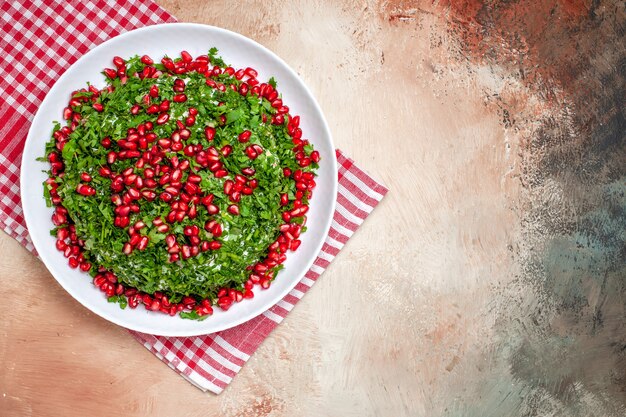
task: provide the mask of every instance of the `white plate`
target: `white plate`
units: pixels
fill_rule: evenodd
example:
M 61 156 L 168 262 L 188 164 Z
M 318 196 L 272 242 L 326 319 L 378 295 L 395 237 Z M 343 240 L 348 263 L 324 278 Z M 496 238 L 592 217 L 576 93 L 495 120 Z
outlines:
M 123 327 L 147 333 L 171 336 L 186 336 L 212 333 L 238 325 L 262 313 L 281 299 L 299 282 L 320 251 L 331 224 L 337 194 L 337 163 L 330 132 L 319 106 L 311 93 L 294 71 L 276 55 L 261 45 L 239 34 L 207 25 L 181 23 L 151 26 L 125 33 L 98 46 L 83 56 L 59 78 L 42 103 L 34 119 L 26 141 L 21 168 L 21 195 L 25 218 L 33 242 L 41 258 L 56 280 L 77 300 L 96 314 Z M 212 47 L 217 47 L 224 60 L 235 68 L 251 66 L 259 70 L 258 80 L 266 80 L 274 76 L 284 100 L 294 114 L 301 115 L 301 126 L 304 134 L 321 154 L 322 159 L 314 197 L 311 201 L 307 231 L 297 252 L 290 254 L 283 270 L 268 290 L 255 289 L 255 298 L 235 304 L 226 312 L 216 308 L 213 316 L 199 322 L 147 311 L 141 305 L 136 309 L 121 309 L 116 304 L 108 303 L 102 292 L 94 286 L 89 275 L 69 268 L 67 261 L 55 247 L 55 238 L 48 233 L 54 227 L 51 221 L 52 209 L 46 207 L 42 192 L 42 183 L 46 178 L 47 164 L 35 160 L 44 154 L 44 147 L 51 134 L 53 121 L 60 120 L 71 91 L 84 87 L 88 81 L 101 88 L 105 85 L 101 73 L 103 68 L 112 66 L 112 58 L 116 55 L 124 57 L 147 54 L 158 59 L 164 55 L 179 56 L 181 50 L 187 50 L 194 56 L 205 54 Z

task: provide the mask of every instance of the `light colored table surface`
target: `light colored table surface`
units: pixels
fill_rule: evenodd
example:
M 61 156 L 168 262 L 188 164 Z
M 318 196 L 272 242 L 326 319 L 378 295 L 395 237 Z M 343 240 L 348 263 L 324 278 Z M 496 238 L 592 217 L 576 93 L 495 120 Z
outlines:
M 326 115 L 337 146 L 389 187 L 391 191 L 303 300 L 264 343 L 221 396 L 203 393 L 182 379 L 131 338 L 126 331 L 93 315 L 67 295 L 39 262 L 5 234 L 0 234 L 0 412 L 5 417 L 28 416 L 324 416 L 548 415 L 617 415 L 624 410 L 624 355 L 616 347 L 623 343 L 623 288 L 607 266 L 603 288 L 593 273 L 559 287 L 530 262 L 536 247 L 545 248 L 546 235 L 557 235 L 548 218 L 559 224 L 568 217 L 568 189 L 537 174 L 542 162 L 533 160 L 532 144 L 551 134 L 541 130 L 545 122 L 576 127 L 577 117 L 566 115 L 568 92 L 551 86 L 558 98 L 548 96 L 505 63 L 516 43 L 495 51 L 472 44 L 472 26 L 461 26 L 481 19 L 474 8 L 404 2 L 299 1 L 286 5 L 279 1 L 238 2 L 189 0 L 171 0 L 159 2 L 182 21 L 208 23 L 237 31 L 267 46 L 287 61 L 312 89 Z M 583 307 L 561 303 L 570 291 L 579 291 Z M 591 333 L 593 312 L 603 313 L 604 321 Z M 521 41 L 520 56 L 541 60 Z M 624 51 L 617 49 L 604 57 L 610 64 Z M 479 42 L 497 44 L 502 40 L 486 37 Z M 576 94 L 569 110 L 576 112 Z M 530 188 L 529 179 L 543 180 Z M 556 6 L 557 15 L 568 11 Z M 590 47 L 580 53 L 591 56 Z

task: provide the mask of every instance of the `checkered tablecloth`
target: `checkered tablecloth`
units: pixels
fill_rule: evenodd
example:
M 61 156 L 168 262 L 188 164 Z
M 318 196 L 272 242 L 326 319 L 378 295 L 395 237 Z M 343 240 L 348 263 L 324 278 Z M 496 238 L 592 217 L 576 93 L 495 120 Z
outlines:
M 0 63 L 0 224 L 3 230 L 34 253 L 34 247 L 29 238 L 21 209 L 19 191 L 19 165 L 24 144 L 30 124 L 39 105 L 56 79 L 83 54 L 96 45 L 123 32 L 147 25 L 177 21 L 174 17 L 150 0 L 72 2 L 47 0 L 43 1 L 7 1 L 0 3 L 0 24 L 2 28 L 0 47 L 3 58 Z M 314 283 L 386 193 L 388 189 L 375 181 L 338 150 L 339 180 L 337 207 L 329 234 L 318 257 L 306 275 L 286 297 L 261 315 L 234 328 L 209 335 L 193 337 L 166 337 L 130 332 L 142 344 L 170 367 L 201 389 L 219 393 L 224 389 L 262 342 L 283 319 Z

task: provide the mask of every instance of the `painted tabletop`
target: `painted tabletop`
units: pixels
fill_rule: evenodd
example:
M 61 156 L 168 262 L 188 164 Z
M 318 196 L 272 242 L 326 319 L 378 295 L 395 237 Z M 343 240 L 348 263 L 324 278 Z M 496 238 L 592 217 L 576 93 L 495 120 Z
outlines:
M 389 194 L 303 300 L 265 342 L 221 396 L 203 393 L 166 367 L 120 328 L 88 312 L 59 287 L 43 265 L 5 234 L 0 237 L 0 293 L 4 294 L 0 325 L 0 415 L 13 416 L 286 416 L 617 416 L 626 414 L 626 240 L 625 37 L 626 15 L 623 2 L 581 0 L 491 1 L 361 1 L 301 0 L 296 2 L 171 0 L 159 2 L 181 21 L 206 23 L 231 29 L 259 41 L 285 59 L 311 87 L 326 115 L 337 146 L 390 188 Z

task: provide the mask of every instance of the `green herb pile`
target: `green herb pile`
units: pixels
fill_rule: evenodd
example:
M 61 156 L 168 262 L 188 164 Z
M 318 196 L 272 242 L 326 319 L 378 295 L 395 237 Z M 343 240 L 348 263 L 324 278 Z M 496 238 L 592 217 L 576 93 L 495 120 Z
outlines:
M 292 117 L 284 113 L 284 123 L 274 123 L 277 110 L 268 99 L 251 93 L 243 94 L 241 86 L 252 77 L 240 78 L 223 70 L 228 67 L 213 50 L 209 53 L 210 69 L 202 72 L 191 70 L 178 74 L 161 63 L 146 65 L 138 55 L 125 61 L 123 73 L 108 78 L 108 89 L 86 89 L 73 93 L 70 108 L 73 116 L 63 124 L 74 129 L 58 144 L 62 123 L 55 124 L 53 135 L 46 147 L 46 157 L 59 152 L 64 166 L 63 173 L 49 172 L 56 185 L 46 184 L 44 193 L 51 205 L 51 193 L 60 197 L 82 246 L 82 260 L 95 266 L 89 271 L 94 276 L 105 270 L 114 273 L 119 283 L 147 294 L 164 293 L 171 303 L 180 302 L 185 296 L 216 301 L 222 288 L 242 290 L 256 264 L 263 262 L 269 253 L 268 247 L 281 236 L 280 227 L 285 223 L 283 212 L 308 204 L 309 191 L 297 198 L 296 180 L 284 172 L 314 172 L 318 165 L 314 160 L 304 167 L 294 156 Z M 182 161 L 189 161 L 189 168 L 182 172 L 178 196 L 168 202 L 160 198 L 169 184 L 138 188 L 134 183 L 124 185 L 124 192 L 112 191 L 113 178 L 128 170 L 145 180 L 146 170 L 156 168 L 149 163 L 138 164 L 139 157 L 110 159 L 110 153 L 123 151 L 119 141 L 128 141 L 129 131 L 150 123 L 156 138 L 138 150 L 142 155 L 149 152 L 162 155 L 158 165 L 169 167 L 170 174 Z M 219 208 L 219 214 L 209 214 L 205 205 L 198 201 L 187 203 L 195 208 L 195 218 L 186 217 L 181 221 L 167 222 L 172 203 L 184 193 L 191 174 L 200 176 L 198 195 L 215 195 L 212 204 Z M 197 255 L 172 261 L 166 241 L 166 235 L 174 235 L 179 246 L 192 246 L 184 228 L 197 225 L 198 238 L 203 241 L 218 241 L 219 249 L 200 251 Z M 143 196 L 131 202 L 139 211 L 130 213 L 128 225 L 121 227 L 115 226 L 116 208 L 111 195 L 122 195 L 135 187 Z M 224 191 L 225 181 L 234 181 L 237 174 L 249 180 L 256 179 L 258 184 L 250 195 L 242 195 L 236 205 Z M 205 151 L 212 147 L 220 152 L 219 159 L 228 175 L 218 178 L 211 170 L 199 163 L 197 156 L 200 148 Z M 124 253 L 125 244 L 130 240 L 129 229 L 139 222 L 146 224 L 135 233 L 149 238 L 146 249 Z M 177 151 L 160 147 L 159 139 L 166 139 L 186 128 L 191 135 L 182 141 L 185 148 Z M 174 87 L 176 80 L 184 80 L 185 102 L 176 102 Z M 222 226 L 221 236 L 215 236 L 204 228 L 213 219 Z M 148 114 L 148 107 L 169 101 L 169 110 Z M 259 145 L 263 150 L 252 160 L 245 150 L 252 145 Z M 306 142 L 296 150 L 308 157 L 315 150 Z M 147 66 L 156 68 L 156 76 L 141 78 Z M 83 184 L 93 188 L 93 195 L 77 192 Z M 287 220 L 289 224 L 302 224 L 306 217 L 298 216 Z M 160 233 L 154 219 L 169 226 L 168 232 Z M 280 268 L 280 263 L 268 269 L 267 276 L 274 277 Z M 239 137 L 246 129 L 251 132 L 248 142 L 241 143 Z M 162 113 L 170 116 L 166 123 L 158 124 L 157 119 Z M 204 131 L 209 126 L 216 130 L 210 141 Z M 232 146 L 232 152 L 224 157 L 222 148 Z M 232 204 L 238 207 L 238 215 L 228 210 Z M 282 194 L 287 194 L 288 205 L 281 204 Z M 108 148 L 102 145 L 107 137 L 112 142 Z M 110 170 L 111 174 L 102 175 L 102 167 Z M 155 84 L 158 89 L 158 97 L 153 96 Z M 267 84 L 277 87 L 272 78 Z M 210 71 L 215 65 L 222 71 Z M 92 179 L 85 183 L 85 173 Z M 190 121 L 190 108 L 195 115 Z M 159 182 L 162 173 L 153 179 Z

